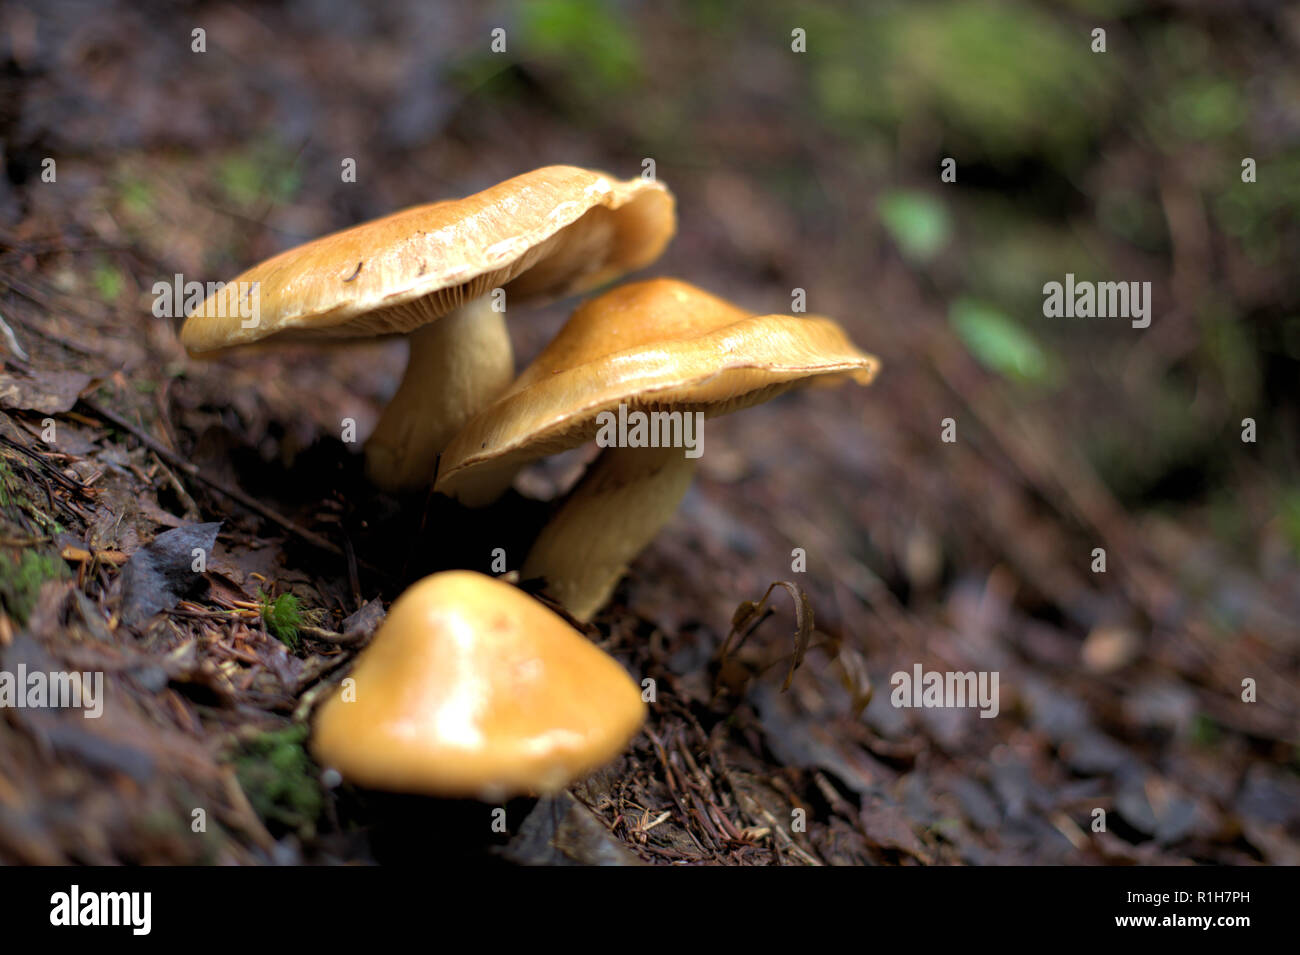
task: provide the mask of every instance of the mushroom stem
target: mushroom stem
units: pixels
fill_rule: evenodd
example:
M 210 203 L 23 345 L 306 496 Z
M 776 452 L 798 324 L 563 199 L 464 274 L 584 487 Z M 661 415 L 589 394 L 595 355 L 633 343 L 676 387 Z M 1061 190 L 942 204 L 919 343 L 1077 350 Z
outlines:
M 427 486 L 433 479 L 437 456 L 467 420 L 506 390 L 513 377 L 513 354 L 503 312 L 493 310 L 488 295 L 472 301 L 409 334 L 409 361 L 402 381 L 365 446 L 367 476 L 377 485 L 388 491 L 414 490 Z
M 682 448 L 609 448 L 597 459 L 535 542 L 521 570 L 522 579 L 545 578 L 549 592 L 577 619 L 586 622 L 608 599 L 627 566 L 672 517 L 693 476 L 697 459 L 686 457 Z

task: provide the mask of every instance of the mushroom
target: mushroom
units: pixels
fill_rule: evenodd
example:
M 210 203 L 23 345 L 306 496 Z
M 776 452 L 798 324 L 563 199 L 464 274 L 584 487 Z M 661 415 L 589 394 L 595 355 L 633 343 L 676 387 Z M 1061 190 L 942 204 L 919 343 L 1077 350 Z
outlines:
M 641 692 L 625 670 L 553 612 L 508 583 L 471 571 L 449 571 L 423 578 L 400 596 L 350 674 L 354 684 L 323 702 L 316 717 L 311 750 L 319 763 L 368 788 L 497 802 L 513 795 L 553 793 L 613 759 L 639 729 L 646 714 Z
M 850 379 L 866 385 L 874 378 L 878 361 L 855 347 L 838 324 L 822 317 L 756 316 L 682 281 L 659 279 L 623 285 L 581 305 L 556 337 L 498 400 L 472 418 L 444 451 L 435 488 L 474 507 L 497 497 L 527 461 L 582 445 L 611 423 L 604 415 L 644 413 L 653 421 L 673 423 L 672 414 L 717 416 L 757 404 L 814 379 L 831 384 Z M 575 618 L 586 621 L 606 601 L 627 566 L 671 517 L 691 480 L 698 454 L 679 447 L 607 447 L 540 534 L 520 570 L 524 579 L 543 577 L 550 591 Z
M 365 446 L 367 472 L 372 481 L 388 490 L 417 489 L 432 479 L 437 455 L 466 420 L 506 389 L 515 369 L 504 317 L 489 293 L 500 286 L 510 302 L 555 298 L 598 286 L 657 259 L 676 229 L 672 194 L 658 182 L 639 178 L 620 182 L 598 172 L 567 166 L 549 166 L 515 177 L 469 197 L 418 206 L 311 241 L 254 266 L 214 293 L 188 316 L 179 337 L 192 355 L 268 339 L 335 339 L 400 334 L 409 336 L 407 372 Z

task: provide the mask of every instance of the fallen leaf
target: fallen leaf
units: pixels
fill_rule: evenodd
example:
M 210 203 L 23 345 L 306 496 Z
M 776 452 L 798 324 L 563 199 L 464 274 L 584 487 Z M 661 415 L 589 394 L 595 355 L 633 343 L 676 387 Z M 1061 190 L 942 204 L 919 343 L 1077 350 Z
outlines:
M 122 603 L 120 617 L 127 625 L 138 626 L 157 613 L 173 608 L 176 603 L 196 590 L 204 580 L 204 576 L 193 569 L 196 549 L 208 556 L 214 546 L 221 522 L 189 525 L 165 532 L 134 554 L 124 567 L 121 578 Z
M 80 372 L 42 370 L 39 376 L 33 376 L 0 372 L 0 407 L 16 410 L 25 410 L 48 414 L 54 414 L 69 411 L 75 404 L 80 394 L 93 381 L 91 376 Z

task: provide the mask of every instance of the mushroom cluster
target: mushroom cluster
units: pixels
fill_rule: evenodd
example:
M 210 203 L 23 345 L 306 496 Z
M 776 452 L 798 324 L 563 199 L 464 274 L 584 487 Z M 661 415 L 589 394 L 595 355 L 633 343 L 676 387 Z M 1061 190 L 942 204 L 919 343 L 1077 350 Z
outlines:
M 633 413 L 699 421 L 756 405 L 804 384 L 870 383 L 878 367 L 830 318 L 753 314 L 680 280 L 654 279 L 614 288 L 582 304 L 546 348 L 517 378 L 498 291 L 515 303 L 553 299 L 601 286 L 658 258 L 676 229 L 674 199 L 666 187 L 647 179 L 620 181 L 585 169 L 552 165 L 517 177 L 472 196 L 408 209 L 291 249 L 245 272 L 189 314 L 180 335 L 193 355 L 270 339 L 329 339 L 406 334 L 411 347 L 406 375 L 365 446 L 366 475 L 385 490 L 433 489 L 474 508 L 492 504 L 528 462 L 590 442 L 611 416 Z M 639 689 L 620 665 L 538 601 L 506 582 L 466 570 L 426 577 L 402 594 L 353 669 L 350 683 L 318 709 L 313 744 L 316 758 L 358 784 L 384 789 L 494 800 L 560 789 L 618 755 L 646 716 Z M 521 570 L 522 579 L 538 579 L 571 617 L 586 622 L 605 604 L 630 563 L 670 519 L 691 481 L 699 452 L 672 442 L 603 443 L 605 448 L 533 543 Z M 251 323 L 240 298 L 258 295 Z
M 391 491 L 421 489 L 432 481 L 437 455 L 468 418 L 500 394 L 513 378 L 513 359 L 503 303 L 489 293 L 502 288 L 509 303 L 555 299 L 598 286 L 657 259 L 676 229 L 673 195 L 659 183 L 639 178 L 620 182 L 596 171 L 553 165 L 519 176 L 468 197 L 414 207 L 299 245 L 249 269 L 212 294 L 187 317 L 179 337 L 192 356 L 266 340 L 324 340 L 406 335 L 410 344 L 406 374 L 365 446 L 367 474 L 376 485 Z M 255 292 L 256 309 L 250 320 L 248 298 Z

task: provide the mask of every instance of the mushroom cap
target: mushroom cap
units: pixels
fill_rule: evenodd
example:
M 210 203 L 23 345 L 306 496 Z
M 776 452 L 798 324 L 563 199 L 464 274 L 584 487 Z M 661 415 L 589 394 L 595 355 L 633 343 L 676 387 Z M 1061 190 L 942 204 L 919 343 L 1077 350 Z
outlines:
M 657 259 L 676 229 L 673 195 L 659 182 L 638 178 L 621 182 L 599 172 L 568 166 L 549 166 L 512 178 L 473 195 L 409 208 L 291 248 L 249 269 L 208 298 L 187 318 L 179 337 L 192 354 L 249 343 L 272 336 L 306 339 L 363 337 L 408 332 L 499 286 L 513 298 L 552 298 L 592 288 Z M 242 328 L 239 294 L 253 282 L 258 283 L 259 322 L 254 328 Z
M 616 757 L 646 717 L 640 689 L 622 667 L 549 609 L 509 584 L 471 571 L 448 571 L 424 578 L 402 594 L 353 669 L 355 701 L 336 694 L 319 708 L 311 747 L 319 763 L 337 768 L 347 779 L 372 788 L 453 797 L 477 797 L 494 801 L 523 792 L 554 792 Z
M 682 281 L 654 279 L 620 286 L 582 304 L 548 346 L 501 397 L 471 419 L 443 452 L 436 489 L 453 497 L 490 473 L 509 473 L 528 461 L 575 447 L 596 437 L 598 415 L 626 404 L 630 410 L 702 411 L 711 418 L 757 404 L 815 378 L 832 384 L 849 379 L 868 385 L 878 369 L 878 359 L 857 349 L 835 321 L 815 316 L 755 315 Z

